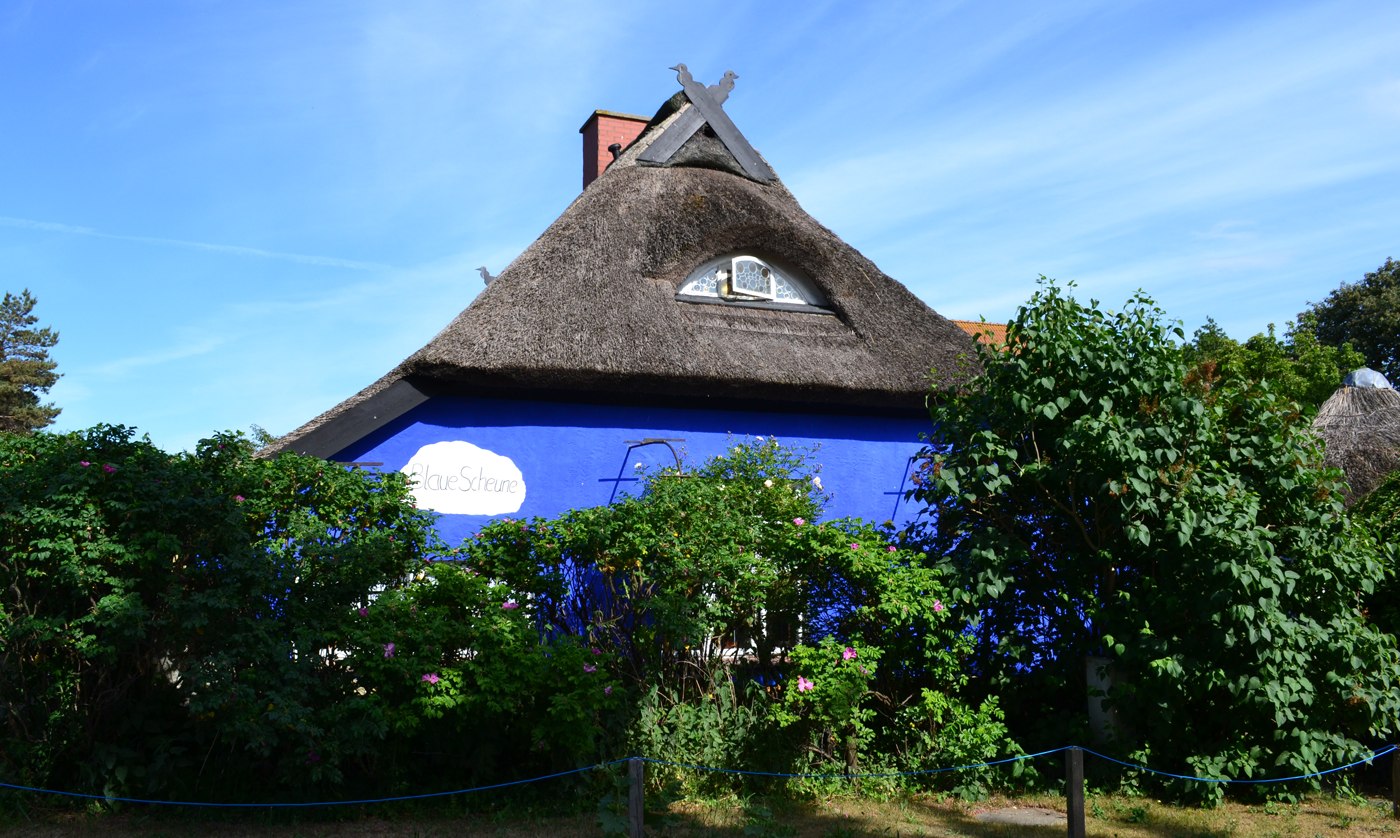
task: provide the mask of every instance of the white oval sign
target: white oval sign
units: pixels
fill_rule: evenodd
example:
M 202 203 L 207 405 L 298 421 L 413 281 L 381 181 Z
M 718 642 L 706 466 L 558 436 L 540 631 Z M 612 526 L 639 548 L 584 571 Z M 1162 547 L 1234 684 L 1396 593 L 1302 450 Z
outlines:
M 410 477 L 417 507 L 447 514 L 492 515 L 518 512 L 526 496 L 526 485 L 521 471 L 511 459 L 465 441 L 445 441 L 422 446 L 400 471 Z

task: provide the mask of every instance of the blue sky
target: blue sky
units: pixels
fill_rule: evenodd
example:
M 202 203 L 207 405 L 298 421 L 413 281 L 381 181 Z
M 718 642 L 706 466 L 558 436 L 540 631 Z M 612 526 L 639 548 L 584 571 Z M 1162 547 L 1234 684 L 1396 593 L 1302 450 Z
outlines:
M 337 2 L 182 0 L 126 2 L 0 2 L 0 290 L 32 290 L 41 320 L 60 331 L 59 431 L 105 422 L 132 425 L 173 451 L 221 429 L 289 430 L 361 389 L 427 341 L 480 291 L 477 264 L 500 272 L 580 191 L 582 122 L 597 108 L 649 115 L 679 87 L 668 66 L 682 60 L 705 82 L 732 68 L 741 77 L 725 108 L 808 211 L 947 317 L 1005 320 L 1033 292 L 1040 273 L 1079 284 L 1078 294 L 1118 307 L 1140 287 L 1191 330 L 1211 316 L 1239 339 L 1292 318 L 1309 303 L 1400 254 L 1400 67 L 1394 59 L 1400 4 L 1392 2 L 755 2 Z

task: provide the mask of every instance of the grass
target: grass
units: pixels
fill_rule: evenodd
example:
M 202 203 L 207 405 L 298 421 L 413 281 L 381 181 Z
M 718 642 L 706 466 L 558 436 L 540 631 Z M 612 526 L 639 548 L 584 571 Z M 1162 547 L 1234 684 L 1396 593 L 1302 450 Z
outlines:
M 746 838 L 847 838 L 851 836 L 971 836 L 975 838 L 1064 836 L 1063 797 L 1028 795 L 969 804 L 931 797 L 912 797 L 881 801 L 847 796 L 809 802 L 757 797 L 683 801 L 647 813 L 647 834 L 660 836 L 731 836 Z M 501 836 L 507 838 L 542 835 L 560 838 L 603 835 L 595 813 L 551 814 L 535 810 L 504 811 L 456 815 L 366 816 L 337 819 L 309 814 L 271 816 L 256 812 L 195 818 L 181 812 L 32 812 L 0 822 L 0 834 L 61 838 L 99 833 L 108 838 L 140 835 L 211 838 L 240 835 L 316 838 L 320 836 Z M 1230 802 L 1210 810 L 1175 807 L 1142 797 L 1091 794 L 1086 800 L 1087 835 L 1120 838 L 1252 838 L 1400 834 L 1400 821 L 1392 819 L 1389 800 L 1341 799 L 1319 795 L 1295 804 L 1247 804 Z M 1062 817 L 1052 824 L 1022 825 L 985 821 L 988 813 L 1043 815 L 1046 810 Z

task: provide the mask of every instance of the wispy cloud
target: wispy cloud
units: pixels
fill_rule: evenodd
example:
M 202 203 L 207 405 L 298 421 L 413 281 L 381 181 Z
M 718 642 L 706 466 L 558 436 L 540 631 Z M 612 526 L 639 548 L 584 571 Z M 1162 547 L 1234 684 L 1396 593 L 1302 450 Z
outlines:
M 1197 232 L 1193 234 L 1197 239 L 1208 241 L 1241 242 L 1255 241 L 1259 236 L 1255 224 L 1240 220 L 1228 219 L 1217 222 L 1207 230 Z
M 274 251 L 235 245 L 155 237 L 109 233 L 89 227 L 4 216 L 0 216 L 0 226 L 169 247 L 175 247 L 247 257 L 282 261 L 300 264 L 364 271 L 378 271 L 393 270 L 392 266 L 383 264 L 323 256 Z
M 163 349 L 159 351 L 108 360 L 94 365 L 85 370 L 80 371 L 79 375 L 84 378 L 95 377 L 117 377 L 126 375 L 138 369 L 160 366 L 208 354 L 225 345 L 227 341 L 219 337 L 204 337 L 185 344 Z
M 436 0 L 346 5 L 337 16 L 298 0 L 289 3 L 93 11 L 91 25 L 77 28 L 51 5 L 19 2 L 0 9 L 0 67 L 14 95 L 0 98 L 5 192 L 0 242 L 13 273 L 34 287 L 63 338 L 65 422 L 127 420 L 165 440 L 253 422 L 284 431 L 360 389 L 428 340 L 482 289 L 477 264 L 499 273 L 578 194 L 578 126 L 593 107 L 648 114 L 676 89 L 667 67 L 682 59 L 709 81 L 731 68 L 743 79 L 726 108 L 808 211 L 947 316 L 1005 318 L 1034 291 L 1038 273 L 1079 282 L 1079 293 L 1116 305 L 1141 286 L 1189 325 L 1211 315 L 1242 337 L 1380 263 L 1400 210 L 1400 77 L 1392 58 L 1400 7 L 1368 0 L 1290 0 L 1286 4 L 1137 0 L 900 0 L 879 4 L 816 0 L 798 6 L 695 0 L 660 13 L 644 0 L 615 0 L 606 15 L 580 0 L 530 0 L 495 6 Z M 78 247 L 77 237 L 133 246 Z
M 1211 313 L 1245 335 L 1271 319 L 1288 319 L 1314 291 L 1299 286 L 1321 264 L 1315 253 L 1340 239 L 1394 240 L 1372 229 L 1377 217 L 1393 217 L 1397 200 L 1375 201 L 1376 190 L 1400 177 L 1400 148 L 1392 140 L 1400 126 L 1400 85 L 1386 68 L 1400 14 L 1343 2 L 1181 12 L 1153 28 L 1151 4 L 1094 14 L 1087 26 L 1064 27 L 1072 12 L 1023 25 L 1035 38 L 1010 38 L 995 67 L 978 60 L 982 46 L 955 53 L 970 67 L 985 68 L 974 96 L 945 95 L 934 80 L 900 84 L 899 118 L 879 121 L 880 131 L 842 133 L 844 124 L 869 125 L 890 101 L 834 96 L 849 112 L 832 143 L 853 150 L 832 164 L 810 156 L 784 176 L 805 206 L 945 314 L 1007 316 L 1033 289 L 1037 273 L 1079 280 L 1085 294 L 1120 300 L 1138 286 L 1166 301 L 1168 310 L 1192 321 Z M 1320 285 L 1346 277 L 1352 263 L 1341 263 L 1312 281 Z M 1101 60 L 1121 45 L 1122 56 Z

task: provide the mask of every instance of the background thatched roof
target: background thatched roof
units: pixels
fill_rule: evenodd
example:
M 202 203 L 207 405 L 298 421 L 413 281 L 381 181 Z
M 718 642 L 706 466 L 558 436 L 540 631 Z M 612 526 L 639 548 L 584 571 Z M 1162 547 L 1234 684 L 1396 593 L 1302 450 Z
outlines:
M 708 405 L 720 400 L 813 405 L 826 409 L 919 408 L 928 390 L 932 368 L 943 381 L 967 375 L 972 339 L 807 214 L 779 181 L 764 185 L 743 176 L 720 142 L 703 127 L 664 167 L 638 163 L 637 156 L 690 104 L 671 99 L 638 139 L 571 206 L 436 337 L 373 385 L 284 438 L 277 447 L 330 455 L 306 438 L 402 381 L 435 392 L 549 393 L 556 396 L 667 398 Z M 677 300 L 677 290 L 691 272 L 710 259 L 737 251 L 776 259 L 801 270 L 830 302 L 828 314 Z
M 1344 470 L 1349 485 L 1348 504 L 1371 492 L 1392 472 L 1400 467 L 1400 392 L 1388 387 L 1364 387 L 1342 386 L 1322 405 L 1311 426 L 1324 440 L 1326 463 Z

